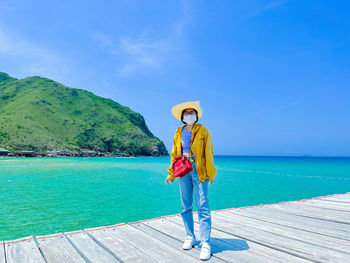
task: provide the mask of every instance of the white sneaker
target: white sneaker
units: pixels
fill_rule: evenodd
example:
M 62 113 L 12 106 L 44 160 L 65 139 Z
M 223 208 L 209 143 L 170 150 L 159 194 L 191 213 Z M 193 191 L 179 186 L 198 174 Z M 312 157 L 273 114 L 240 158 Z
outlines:
M 188 250 L 192 248 L 196 243 L 196 239 L 190 236 L 187 236 L 183 244 L 183 248 L 184 250 Z
M 204 242 L 202 244 L 200 255 L 200 259 L 203 260 L 208 260 L 211 256 L 211 248 L 209 244 L 210 243 Z

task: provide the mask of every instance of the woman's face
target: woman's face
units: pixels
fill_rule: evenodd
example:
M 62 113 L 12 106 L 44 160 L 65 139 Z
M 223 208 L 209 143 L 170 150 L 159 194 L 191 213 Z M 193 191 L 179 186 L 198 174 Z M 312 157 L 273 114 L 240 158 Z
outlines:
M 184 112 L 184 116 L 189 115 L 194 115 L 195 117 L 196 114 L 193 108 L 186 108 Z

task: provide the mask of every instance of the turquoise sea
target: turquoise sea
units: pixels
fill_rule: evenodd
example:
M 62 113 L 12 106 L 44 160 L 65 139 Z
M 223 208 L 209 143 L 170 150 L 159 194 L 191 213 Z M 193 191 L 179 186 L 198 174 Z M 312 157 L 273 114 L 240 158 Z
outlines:
M 31 235 L 42 235 L 115 224 L 153 218 L 164 215 L 177 214 L 182 212 L 177 179 L 168 185 L 164 183 L 171 157 L 148 157 L 126 158 L 100 157 L 85 158 L 77 157 L 58 157 L 56 158 L 0 158 L 0 193 L 1 197 L 0 214 L 0 240 L 9 240 Z M 260 157 L 214 156 L 215 166 L 218 172 L 213 184 L 209 184 L 209 197 L 211 210 L 271 203 L 309 198 L 337 193 L 345 193 L 350 191 L 350 158 L 326 157 Z M 193 207 L 196 212 L 195 201 Z

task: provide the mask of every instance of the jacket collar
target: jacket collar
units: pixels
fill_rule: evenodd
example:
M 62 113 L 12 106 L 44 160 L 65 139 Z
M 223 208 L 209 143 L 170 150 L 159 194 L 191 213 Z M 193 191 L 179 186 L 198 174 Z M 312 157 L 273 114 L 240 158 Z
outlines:
M 195 133 L 199 130 L 202 125 L 199 123 L 195 123 L 192 129 L 191 138 L 191 142 L 193 141 L 193 137 Z M 181 136 L 183 127 L 184 129 L 186 125 L 183 125 L 183 126 L 179 128 L 178 132 L 178 136 L 182 137 Z M 182 148 L 181 141 L 182 140 L 178 140 L 178 143 L 177 148 L 180 149 Z
M 195 123 L 192 129 L 192 136 L 190 137 L 193 137 L 193 134 L 198 131 L 198 128 L 199 130 L 200 126 L 203 126 L 199 123 Z M 181 135 L 182 134 L 182 130 L 187 126 L 185 125 L 183 125 L 180 129 L 179 131 Z

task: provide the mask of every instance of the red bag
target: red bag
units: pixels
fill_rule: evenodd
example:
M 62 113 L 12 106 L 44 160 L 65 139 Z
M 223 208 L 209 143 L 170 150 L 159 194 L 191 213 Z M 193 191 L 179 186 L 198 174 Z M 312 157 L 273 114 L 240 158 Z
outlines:
M 180 156 L 175 158 L 173 164 L 174 177 L 182 177 L 184 176 L 193 170 L 193 169 L 192 165 L 190 161 L 186 156 L 182 155 Z M 191 151 L 191 143 L 190 141 L 190 145 L 189 154 Z M 196 135 L 196 133 L 193 138 L 193 142 Z

